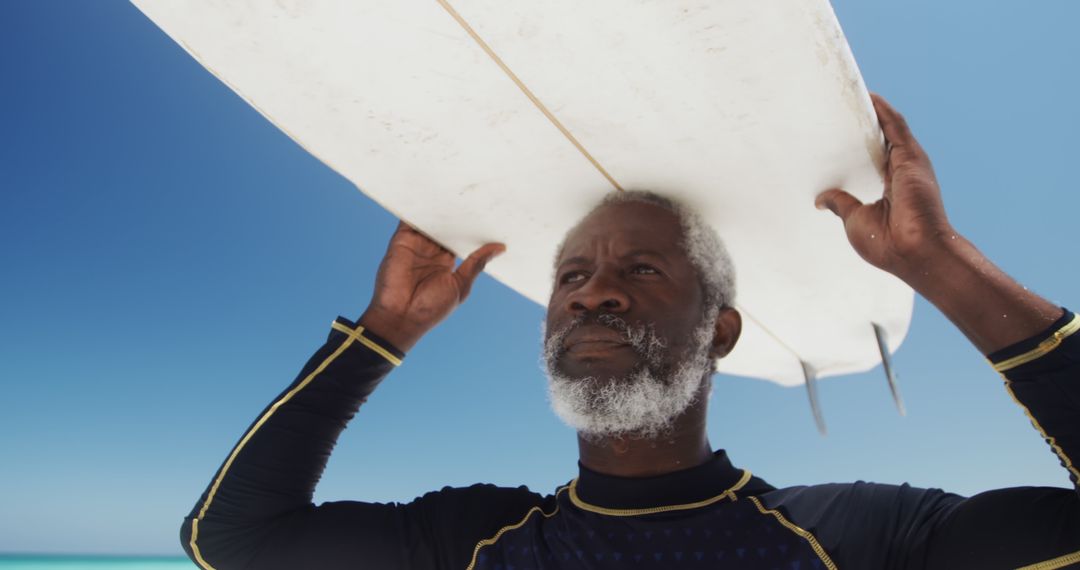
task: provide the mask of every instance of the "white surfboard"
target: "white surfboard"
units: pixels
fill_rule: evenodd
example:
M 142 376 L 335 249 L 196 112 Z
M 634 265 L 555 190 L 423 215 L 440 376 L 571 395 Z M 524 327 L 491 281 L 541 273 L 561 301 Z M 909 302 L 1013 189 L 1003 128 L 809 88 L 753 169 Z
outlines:
M 813 198 L 824 189 L 841 186 L 865 201 L 880 197 L 883 142 L 866 89 L 828 1 L 714 2 L 627 0 L 462 0 L 225 2 L 214 0 L 133 0 L 140 9 L 196 59 L 297 142 L 390 211 L 461 254 L 489 241 L 505 241 L 509 251 L 487 267 L 493 276 L 540 305 L 548 302 L 554 249 L 566 231 L 608 192 L 644 188 L 675 196 L 701 211 L 723 236 L 736 263 L 744 334 L 733 354 L 719 362 L 719 370 L 797 386 L 811 378 L 867 370 L 897 348 L 908 330 L 914 293 L 895 278 L 862 262 L 848 244 L 838 219 L 813 207 Z M 887 350 L 879 352 L 875 323 Z

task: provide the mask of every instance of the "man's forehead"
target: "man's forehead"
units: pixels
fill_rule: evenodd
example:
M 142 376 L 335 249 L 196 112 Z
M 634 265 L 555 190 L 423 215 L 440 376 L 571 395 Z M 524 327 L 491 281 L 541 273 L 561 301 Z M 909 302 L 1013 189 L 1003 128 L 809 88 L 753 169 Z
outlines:
M 600 244 L 618 247 L 622 254 L 651 252 L 655 254 L 668 255 L 677 250 L 681 251 L 682 230 L 677 215 L 657 205 L 639 202 L 620 203 L 606 204 L 593 211 L 568 233 L 561 253 L 563 258 L 580 254 L 581 250 Z

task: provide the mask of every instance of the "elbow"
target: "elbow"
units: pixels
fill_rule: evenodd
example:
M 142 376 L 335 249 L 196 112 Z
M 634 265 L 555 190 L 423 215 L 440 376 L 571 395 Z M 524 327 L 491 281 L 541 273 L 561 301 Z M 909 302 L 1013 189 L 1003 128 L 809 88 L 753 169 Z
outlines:
M 184 518 L 180 528 L 180 540 L 182 548 L 189 558 L 197 565 L 199 564 L 192 547 L 192 524 L 193 518 L 189 516 Z M 203 568 L 203 566 L 198 567 Z
M 252 560 L 258 552 L 259 546 L 267 535 L 266 529 L 224 524 L 217 520 L 198 519 L 192 514 L 184 519 L 179 532 L 181 545 L 184 551 L 197 568 L 204 570 L 232 570 L 244 568 L 252 568 Z
M 184 551 L 197 568 L 204 570 L 224 570 L 240 567 L 224 553 L 222 541 L 215 539 L 219 533 L 210 533 L 208 537 L 202 521 L 197 521 L 194 516 L 190 515 L 183 520 L 180 529 L 180 542 Z M 214 561 L 212 566 L 208 560 Z
M 180 542 L 184 551 L 197 568 L 204 570 L 224 570 L 240 567 L 223 552 L 224 543 L 220 540 L 214 540 L 219 533 L 212 532 L 207 535 L 203 521 L 196 520 L 194 516 L 190 515 L 183 520 L 180 529 Z M 212 564 L 207 560 L 213 560 Z

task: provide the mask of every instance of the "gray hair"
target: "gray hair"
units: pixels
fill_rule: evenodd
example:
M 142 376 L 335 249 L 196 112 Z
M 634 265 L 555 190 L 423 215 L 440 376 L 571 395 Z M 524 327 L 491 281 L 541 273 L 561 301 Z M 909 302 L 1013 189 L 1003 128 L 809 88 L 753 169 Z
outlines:
M 733 306 L 736 293 L 734 265 L 726 248 L 716 231 L 698 214 L 685 205 L 670 198 L 648 191 L 634 190 L 609 192 L 603 201 L 591 210 L 588 215 L 605 206 L 631 202 L 650 204 L 664 209 L 674 214 L 679 221 L 682 231 L 682 246 L 691 264 L 698 274 L 704 294 L 706 307 Z M 565 245 L 565 239 L 556 250 L 556 265 Z

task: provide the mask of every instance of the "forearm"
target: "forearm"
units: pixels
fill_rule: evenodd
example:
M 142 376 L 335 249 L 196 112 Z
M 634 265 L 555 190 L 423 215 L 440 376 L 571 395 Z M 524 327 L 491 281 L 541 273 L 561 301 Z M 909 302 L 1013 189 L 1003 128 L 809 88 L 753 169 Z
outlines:
M 294 382 L 260 414 L 233 449 L 184 523 L 181 533 L 184 546 L 194 560 L 204 568 L 213 566 L 219 570 L 248 562 L 257 554 L 255 550 L 274 532 L 275 525 L 283 524 L 286 515 L 311 507 L 313 492 L 339 435 L 365 399 L 401 356 L 396 350 L 340 318 L 324 346 L 310 359 Z
M 1062 316 L 1062 309 L 1019 284 L 990 261 L 971 243 L 960 235 L 942 235 L 942 245 L 930 249 L 932 253 L 921 259 L 913 261 L 898 275 L 934 305 L 960 329 L 983 354 L 989 354 L 1040 333 Z

